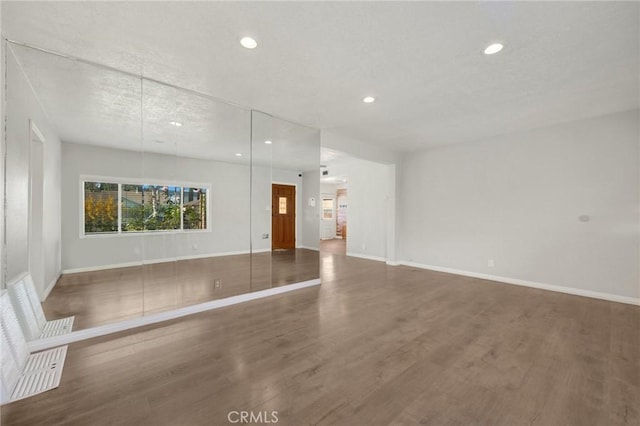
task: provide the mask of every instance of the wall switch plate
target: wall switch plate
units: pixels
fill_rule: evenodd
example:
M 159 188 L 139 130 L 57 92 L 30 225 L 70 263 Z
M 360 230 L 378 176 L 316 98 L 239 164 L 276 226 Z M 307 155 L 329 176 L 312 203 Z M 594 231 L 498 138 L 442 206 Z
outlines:
M 496 265 L 495 264 L 493 259 L 489 259 L 488 262 L 488 267 L 492 268 Z
M 262 233 L 262 239 L 267 239 L 269 238 L 269 234 L 268 233 L 264 233 L 263 235 Z

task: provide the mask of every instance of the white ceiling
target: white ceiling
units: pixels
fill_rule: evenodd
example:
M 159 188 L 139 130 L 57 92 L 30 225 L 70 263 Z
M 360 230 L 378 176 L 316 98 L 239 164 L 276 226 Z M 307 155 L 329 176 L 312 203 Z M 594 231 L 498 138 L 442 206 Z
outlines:
M 299 3 L 181 2 L 2 2 L 2 32 L 8 38 L 94 61 L 198 91 L 393 150 L 408 151 L 436 145 L 461 142 L 639 107 L 640 2 L 303 2 Z M 491 57 L 482 54 L 484 47 L 495 40 L 505 43 L 504 51 Z M 259 42 L 258 49 L 246 50 L 237 41 L 248 34 Z M 360 98 L 370 94 L 377 97 L 375 104 L 364 105 Z

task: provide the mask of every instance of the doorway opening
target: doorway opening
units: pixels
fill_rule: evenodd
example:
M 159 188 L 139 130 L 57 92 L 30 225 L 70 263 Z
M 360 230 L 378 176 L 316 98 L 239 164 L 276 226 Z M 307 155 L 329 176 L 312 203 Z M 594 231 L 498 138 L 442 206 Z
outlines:
M 275 184 L 272 184 L 272 250 L 284 250 L 295 249 L 296 245 L 296 189 L 295 185 Z

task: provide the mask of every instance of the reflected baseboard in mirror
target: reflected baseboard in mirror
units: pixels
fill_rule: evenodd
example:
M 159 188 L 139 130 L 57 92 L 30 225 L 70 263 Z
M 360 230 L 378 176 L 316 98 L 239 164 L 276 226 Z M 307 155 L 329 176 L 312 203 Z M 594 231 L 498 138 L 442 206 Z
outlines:
M 54 318 L 76 315 L 74 331 L 136 318 L 260 290 L 307 281 L 318 278 L 319 258 L 317 250 L 297 249 L 271 254 L 270 252 L 184 260 L 94 271 L 65 274 L 60 279 L 43 305 L 47 318 Z M 253 274 L 263 273 L 263 277 L 255 276 L 251 282 L 249 262 L 253 262 Z M 273 266 L 273 283 L 271 276 Z

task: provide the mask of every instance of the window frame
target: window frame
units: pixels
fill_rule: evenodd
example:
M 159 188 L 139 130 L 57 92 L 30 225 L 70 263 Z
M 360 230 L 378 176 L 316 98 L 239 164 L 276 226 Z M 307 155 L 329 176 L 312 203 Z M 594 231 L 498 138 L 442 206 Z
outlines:
M 210 183 L 156 179 L 126 178 L 91 175 L 80 175 L 79 178 L 79 235 L 80 239 L 93 238 L 105 238 L 167 234 L 183 234 L 212 232 L 211 221 L 211 196 L 212 186 Z M 180 229 L 128 231 L 123 233 L 122 228 L 122 185 L 129 185 L 146 185 L 169 186 L 180 187 L 180 210 L 181 214 L 180 223 Z M 85 182 L 96 182 L 118 184 L 118 192 L 117 209 L 118 215 L 117 222 L 118 232 L 104 233 L 85 233 Z M 184 229 L 184 187 L 189 188 L 206 188 L 206 229 Z

